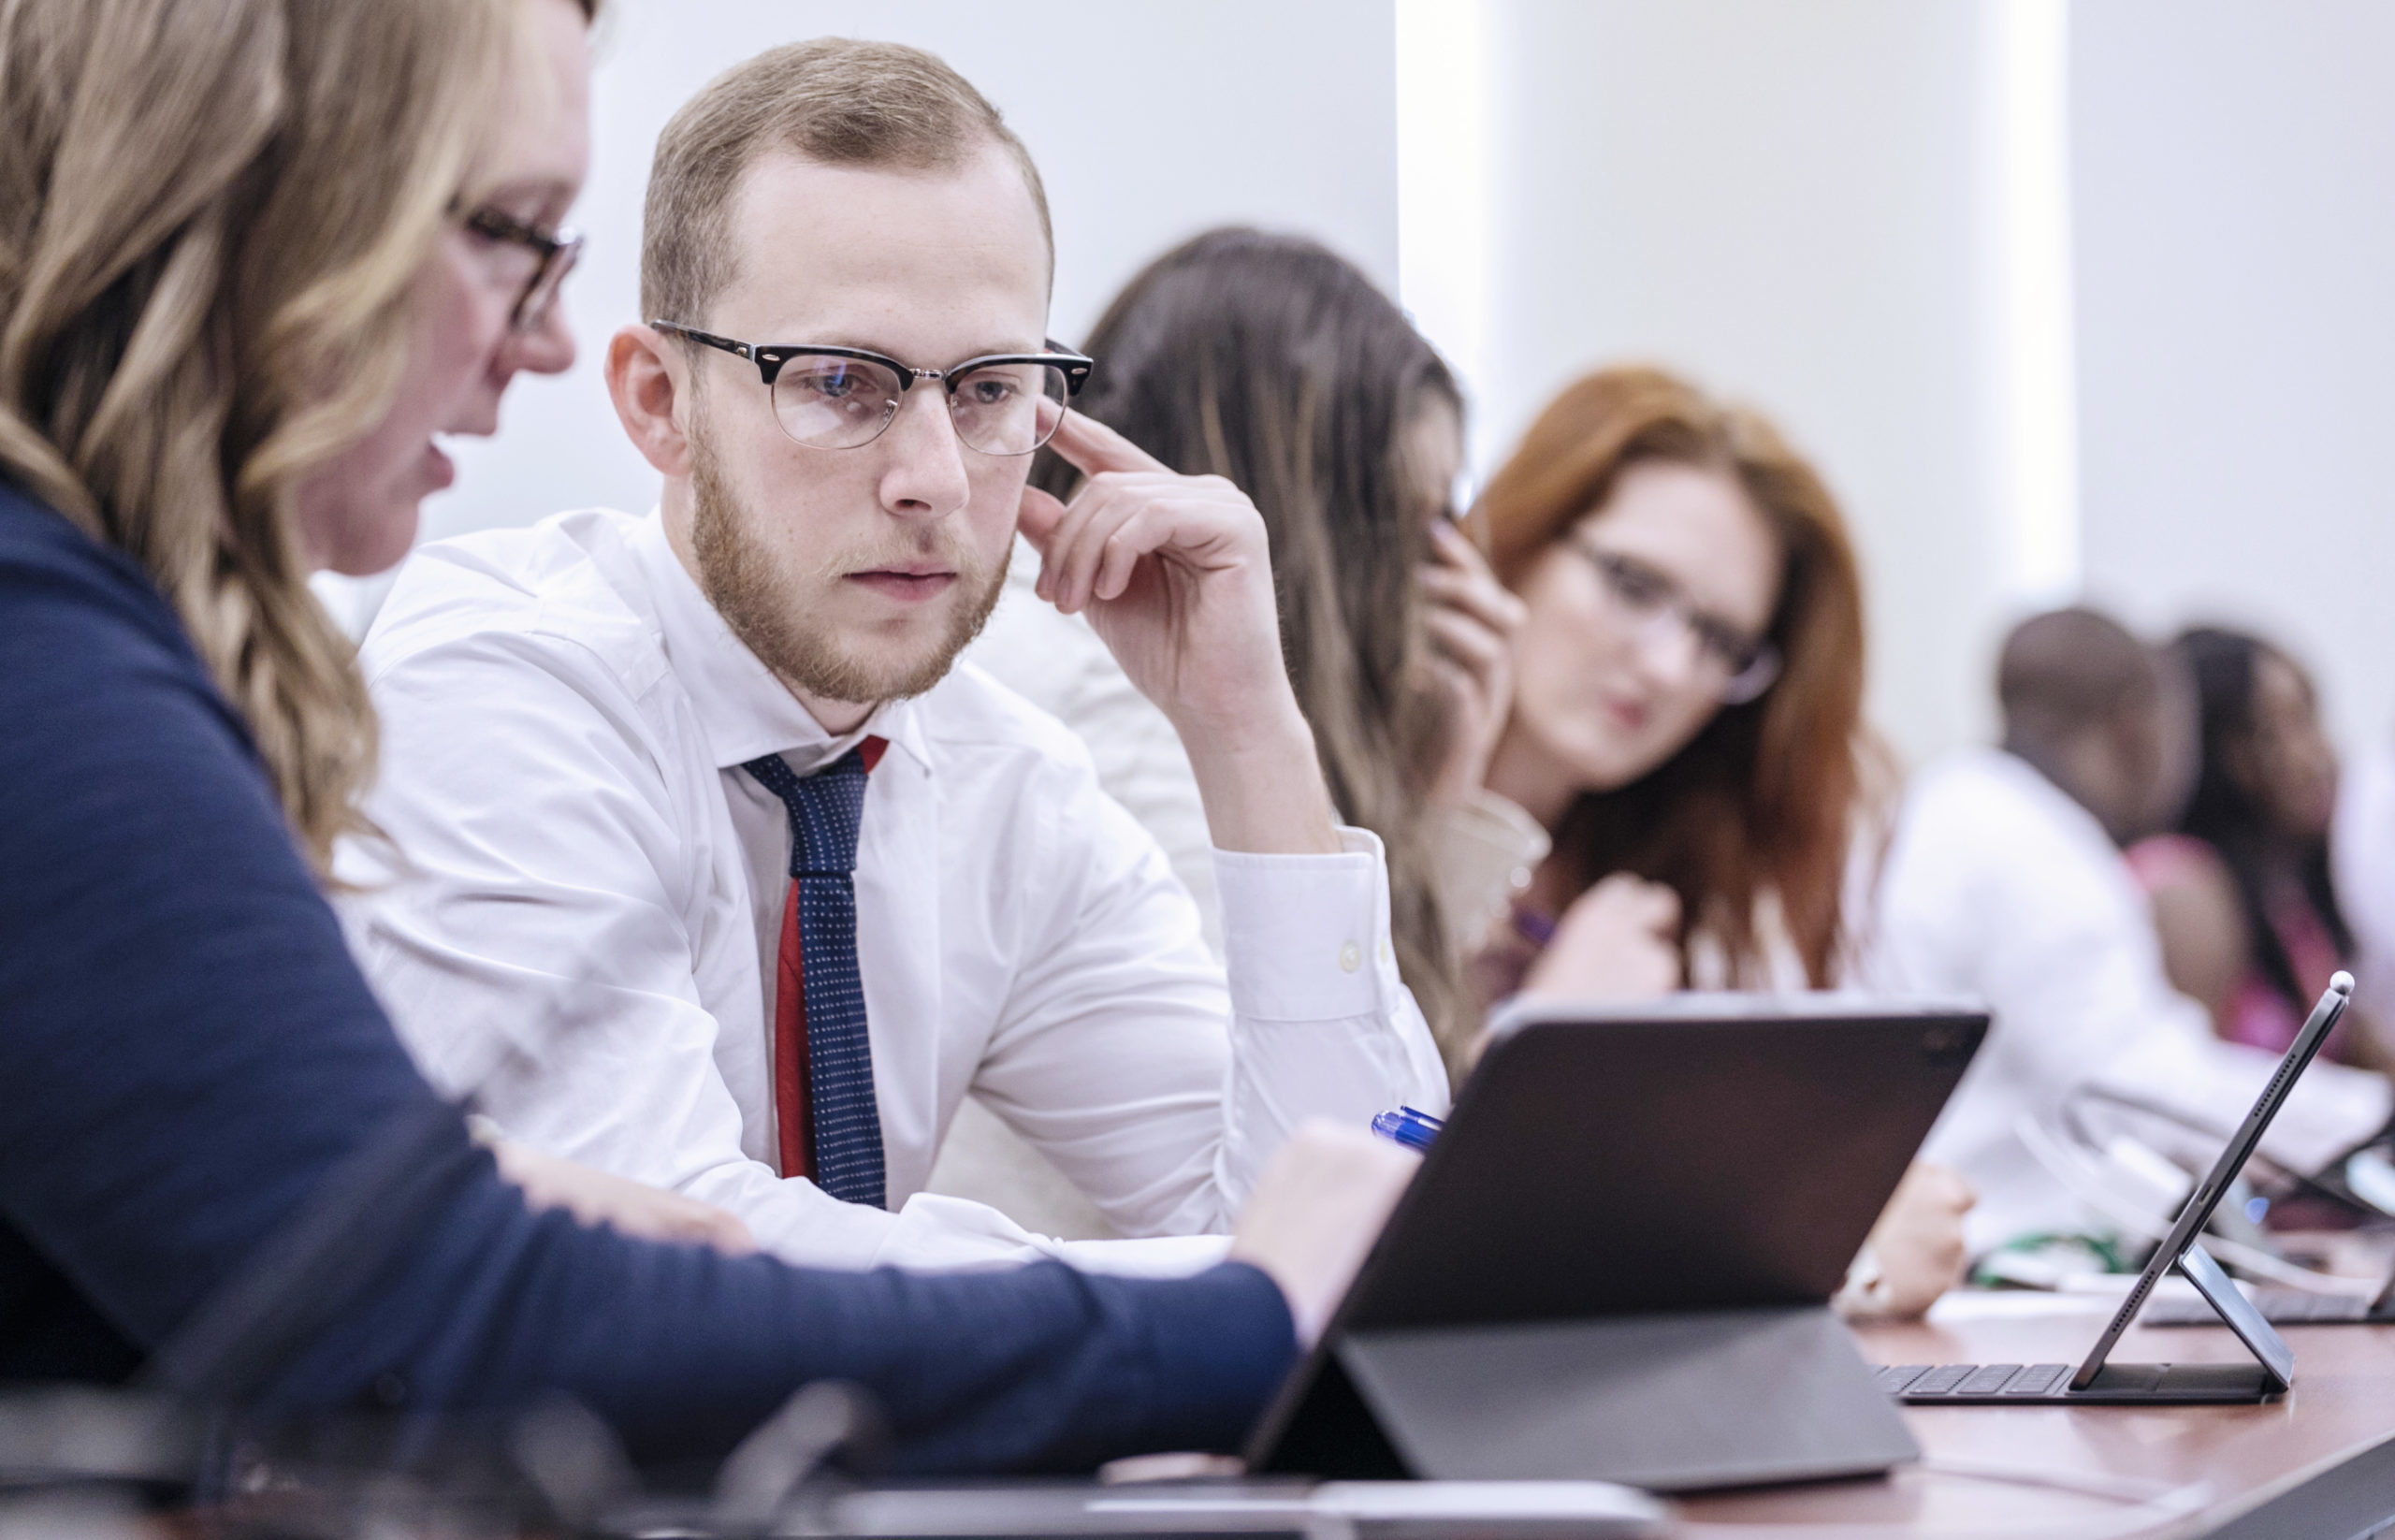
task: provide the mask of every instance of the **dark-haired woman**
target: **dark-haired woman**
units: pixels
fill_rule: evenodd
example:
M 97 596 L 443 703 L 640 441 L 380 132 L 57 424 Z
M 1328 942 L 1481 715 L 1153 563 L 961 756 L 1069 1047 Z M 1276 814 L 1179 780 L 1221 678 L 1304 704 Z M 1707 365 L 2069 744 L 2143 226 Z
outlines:
M 2306 672 L 2282 650 L 2257 636 L 2226 628 L 2198 627 L 2184 631 L 2168 648 L 2194 685 L 2200 720 L 2199 779 L 2177 832 L 2142 841 L 2129 851 L 2130 863 L 2153 900 L 2166 968 L 2174 986 L 2206 1007 L 2221 1038 L 2283 1053 L 2333 972 L 2354 966 L 2356 947 L 2330 878 L 2330 829 L 2337 797 L 2338 762 L 2320 718 L 2315 688 Z M 2357 1009 L 2340 1025 L 2326 1052 L 2347 1062 L 2379 1064 L 2364 1015 Z
M 1781 991 L 1829 988 L 1848 981 L 1859 954 L 1851 881 L 1880 836 L 1872 810 L 1888 777 L 1863 727 L 1864 630 L 1859 573 L 1836 505 L 1820 476 L 1766 421 L 1656 369 L 1602 370 L 1567 387 L 1543 413 L 1473 510 L 1498 574 L 1527 606 L 1514 641 L 1515 702 L 1489 769 L 1489 784 L 1545 825 L 1555 848 L 1473 966 L 1488 999 L 1521 989 L 1635 998 L 1688 986 Z M 1870 1303 L 1894 1312 L 1922 1308 L 1952 1281 L 1961 1259 L 1959 1216 L 1970 1199 L 1959 1177 L 1918 1167 L 1874 1238 Z

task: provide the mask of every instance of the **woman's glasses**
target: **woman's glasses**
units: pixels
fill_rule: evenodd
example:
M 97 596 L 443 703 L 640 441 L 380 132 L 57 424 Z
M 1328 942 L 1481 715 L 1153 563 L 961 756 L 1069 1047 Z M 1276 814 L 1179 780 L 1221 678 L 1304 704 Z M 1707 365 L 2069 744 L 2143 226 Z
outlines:
M 777 422 L 790 440 L 814 449 L 859 448 L 878 437 L 895 417 L 905 393 L 918 381 L 941 385 L 958 438 L 970 448 L 993 456 L 1022 456 L 1037 450 L 1053 435 L 1071 397 L 1086 383 L 1094 361 L 1051 344 L 1044 354 L 979 356 L 944 370 L 915 369 L 877 352 L 839 346 L 751 344 L 714 335 L 678 323 L 657 319 L 654 328 L 752 361 L 770 391 Z
M 544 230 L 491 208 L 481 208 L 462 215 L 461 223 L 467 229 L 495 244 L 529 254 L 530 262 L 510 318 L 511 328 L 520 334 L 536 330 L 547 317 L 564 279 L 576 264 L 584 242 L 580 235 L 565 229 Z
M 1725 705 L 1744 705 L 1763 695 L 1779 676 L 1783 661 L 1778 647 L 1697 608 L 1671 577 L 1631 557 L 1606 550 L 1583 538 L 1566 540 L 1566 544 L 1593 568 L 1616 614 L 1644 640 L 1667 638 L 1690 647 L 1699 678 Z

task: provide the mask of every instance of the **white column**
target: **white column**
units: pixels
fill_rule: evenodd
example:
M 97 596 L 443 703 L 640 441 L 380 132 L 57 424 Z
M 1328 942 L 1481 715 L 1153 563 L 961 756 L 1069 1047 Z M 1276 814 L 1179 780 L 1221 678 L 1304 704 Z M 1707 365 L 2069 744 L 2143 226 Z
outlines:
M 1487 410 L 1490 232 L 1487 22 L 1481 0 L 1395 0 L 1400 298 L 1419 330 L 1442 352 L 1473 406 L 1472 462 L 1482 468 L 1503 446 L 1490 435 Z
M 2024 609 L 2050 607 L 2077 598 L 2081 577 L 2077 400 L 2069 177 L 2069 12 L 2068 0 L 1998 0 L 1981 6 L 1982 150 L 1980 184 L 1986 202 L 1985 257 L 1992 265 L 1982 312 L 1990 326 L 1986 347 L 1995 370 L 1994 424 L 1998 451 L 1993 459 L 2006 597 Z

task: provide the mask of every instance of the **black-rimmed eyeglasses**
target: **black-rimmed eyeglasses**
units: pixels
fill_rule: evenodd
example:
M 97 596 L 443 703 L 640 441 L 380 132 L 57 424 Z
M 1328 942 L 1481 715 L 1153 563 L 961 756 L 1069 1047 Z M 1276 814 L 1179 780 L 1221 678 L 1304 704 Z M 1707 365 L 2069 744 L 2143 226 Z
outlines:
M 531 265 L 510 316 L 511 328 L 520 334 L 535 330 L 547 318 L 563 281 L 577 262 L 583 244 L 582 236 L 566 229 L 545 230 L 487 207 L 465 212 L 460 221 L 464 227 L 488 240 L 530 254 Z
M 783 432 L 796 443 L 820 449 L 858 448 L 878 437 L 894 418 L 906 392 L 918 381 L 940 384 L 960 442 L 992 456 L 1022 456 L 1037 450 L 1053 435 L 1070 399 L 1088 380 L 1094 360 L 1049 343 L 1046 353 L 983 355 L 941 370 L 913 368 L 885 355 L 846 346 L 754 344 L 725 338 L 672 321 L 654 320 L 652 327 L 699 344 L 727 352 L 754 363 L 772 396 L 775 414 Z

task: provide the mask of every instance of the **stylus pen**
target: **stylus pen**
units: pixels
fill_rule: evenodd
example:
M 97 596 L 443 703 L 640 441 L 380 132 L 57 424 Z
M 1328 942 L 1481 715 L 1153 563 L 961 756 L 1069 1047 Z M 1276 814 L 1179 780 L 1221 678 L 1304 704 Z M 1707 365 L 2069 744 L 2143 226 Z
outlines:
M 1398 1110 L 1376 1114 L 1370 1124 L 1372 1131 L 1412 1149 L 1428 1150 L 1435 1135 L 1444 1127 L 1443 1120 L 1407 1106 L 1401 1106 Z

